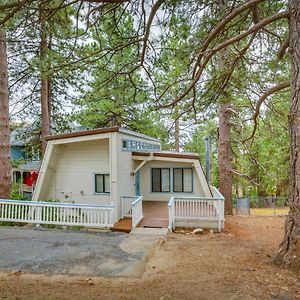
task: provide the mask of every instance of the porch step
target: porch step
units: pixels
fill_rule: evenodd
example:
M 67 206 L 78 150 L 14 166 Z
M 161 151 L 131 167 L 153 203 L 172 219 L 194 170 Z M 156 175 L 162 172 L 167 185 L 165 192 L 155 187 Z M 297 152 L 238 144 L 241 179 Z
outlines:
M 163 228 L 167 228 L 169 224 L 169 223 L 168 219 L 164 218 L 161 218 L 149 217 L 146 215 L 141 221 L 138 225 L 138 227 L 148 227 Z
M 113 232 L 119 232 L 130 233 L 131 229 L 124 228 L 112 227 L 109 229 Z
M 166 228 L 147 228 L 137 227 L 131 230 L 130 234 L 139 235 L 147 235 L 162 236 L 166 236 L 168 233 L 168 229 Z
M 116 232 L 124 232 L 129 233 L 131 231 L 132 227 L 132 222 L 131 218 L 123 218 L 114 224 L 114 227 L 110 227 L 111 231 Z

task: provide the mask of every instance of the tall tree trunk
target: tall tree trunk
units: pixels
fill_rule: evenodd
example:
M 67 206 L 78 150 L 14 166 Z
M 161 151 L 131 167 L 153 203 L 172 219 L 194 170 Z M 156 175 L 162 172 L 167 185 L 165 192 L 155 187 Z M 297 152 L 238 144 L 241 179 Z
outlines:
M 180 129 L 179 114 L 178 105 L 176 105 L 175 110 L 175 137 L 174 135 L 175 139 L 175 151 L 179 152 L 180 150 Z
M 231 105 L 229 97 L 226 91 L 222 90 L 220 95 L 219 118 L 219 145 L 218 149 L 219 169 L 219 188 L 225 199 L 225 214 L 229 215 L 233 215 L 232 206 L 232 157 L 231 148 L 230 133 L 231 129 L 230 120 L 230 109 Z M 227 48 L 220 52 L 219 57 L 220 62 L 219 67 L 222 73 L 226 76 L 228 72 L 229 67 L 227 62 L 230 54 Z M 228 8 L 228 0 L 217 0 L 218 10 L 223 10 Z
M 48 101 L 48 110 L 50 122 L 51 124 L 52 107 L 52 80 L 51 75 L 52 74 L 48 73 L 47 79 L 48 93 L 47 91 Z M 50 34 L 48 44 L 46 49 L 51 51 L 52 45 L 52 38 Z M 51 69 L 51 63 L 49 63 L 49 69 Z
M 225 199 L 225 214 L 230 215 L 233 213 L 232 210 L 232 171 L 231 173 L 232 165 L 232 159 L 230 139 L 230 111 L 227 109 L 230 107 L 230 103 L 221 103 L 219 110 L 219 145 L 218 149 L 219 167 L 219 188 L 221 192 Z
M 291 80 L 291 100 L 289 116 L 289 125 L 291 137 L 291 170 L 289 204 L 290 210 L 285 223 L 285 233 L 284 238 L 274 259 L 275 263 L 281 266 L 292 268 L 300 272 L 300 43 L 300 0 L 289 0 L 290 18 L 289 30 L 291 55 L 292 59 Z
M 43 155 L 47 145 L 47 143 L 44 137 L 50 134 L 50 119 L 49 97 L 48 75 L 47 74 L 49 70 L 47 70 L 47 66 L 46 62 L 48 45 L 47 44 L 47 38 L 45 26 L 44 11 L 43 3 L 42 3 L 39 11 L 40 15 L 40 62 L 41 66 L 40 69 L 41 91 L 41 132 L 42 150 Z
M 11 173 L 10 150 L 10 139 L 9 116 L 9 109 L 8 86 L 8 74 L 7 57 L 6 34 L 5 32 L 0 30 L 0 198 L 8 199 L 10 197 L 11 183 Z

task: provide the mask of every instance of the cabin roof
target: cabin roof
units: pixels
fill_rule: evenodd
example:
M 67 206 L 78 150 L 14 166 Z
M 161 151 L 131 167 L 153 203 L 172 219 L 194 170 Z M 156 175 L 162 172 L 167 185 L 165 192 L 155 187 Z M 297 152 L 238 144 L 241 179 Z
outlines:
M 165 157 L 178 158 L 197 159 L 197 161 L 200 157 L 197 153 L 179 152 L 163 151 L 159 151 L 157 152 L 153 152 L 153 155 L 159 157 Z M 149 152 L 132 152 L 132 156 L 150 156 L 151 153 Z
M 160 142 L 159 140 L 150 136 L 146 135 L 123 128 L 122 127 L 114 126 L 115 127 L 110 127 L 100 128 L 88 130 L 78 131 L 53 135 L 49 135 L 45 137 L 46 141 L 56 140 L 61 139 L 76 137 L 86 136 L 100 134 L 107 133 L 118 132 L 137 137 L 142 138 L 156 142 Z

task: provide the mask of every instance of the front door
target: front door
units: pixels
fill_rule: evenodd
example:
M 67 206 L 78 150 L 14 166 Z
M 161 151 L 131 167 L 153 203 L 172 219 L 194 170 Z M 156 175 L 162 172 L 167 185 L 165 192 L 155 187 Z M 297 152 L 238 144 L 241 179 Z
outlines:
M 140 171 L 137 171 L 135 175 L 135 194 L 136 196 L 140 196 L 141 195 L 140 188 Z

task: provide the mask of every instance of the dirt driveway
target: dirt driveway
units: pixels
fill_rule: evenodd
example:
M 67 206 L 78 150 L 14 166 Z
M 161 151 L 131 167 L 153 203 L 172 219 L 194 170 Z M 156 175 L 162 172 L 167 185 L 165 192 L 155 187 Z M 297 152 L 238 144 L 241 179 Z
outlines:
M 89 279 L 87 277 L 58 275 L 54 276 L 15 274 L 2 273 L 0 277 L 0 299 L 160 299 L 255 299 L 300 299 L 300 281 L 299 274 L 280 269 L 271 263 L 271 258 L 275 252 L 282 237 L 284 219 L 280 217 L 267 218 L 263 217 L 231 217 L 226 220 L 226 231 L 222 234 L 200 235 L 173 234 L 167 238 L 166 242 L 158 246 L 153 254 L 148 260 L 145 271 L 140 278 L 118 277 L 96 277 Z

